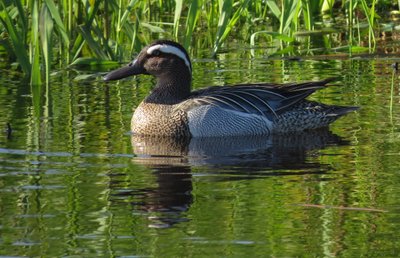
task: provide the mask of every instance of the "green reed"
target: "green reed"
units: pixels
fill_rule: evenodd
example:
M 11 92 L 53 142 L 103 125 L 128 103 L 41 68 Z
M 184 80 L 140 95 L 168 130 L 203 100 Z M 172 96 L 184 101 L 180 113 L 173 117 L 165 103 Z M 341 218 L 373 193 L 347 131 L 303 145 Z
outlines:
M 399 68 L 399 64 L 397 62 L 393 64 L 392 65 L 392 74 L 391 79 L 390 96 L 389 110 L 390 116 L 390 120 L 393 121 L 393 110 L 394 92 L 394 87 L 395 77 L 398 72 Z
M 25 11 L 20 1 L 14 1 L 14 6 L 10 7 L 7 7 L 4 2 L 0 2 L 0 19 L 2 26 L 2 33 L 7 32 L 8 40 L 2 40 L 2 45 L 5 50 L 17 60 L 21 67 L 24 73 L 29 74 L 31 69 L 31 63 L 29 59 L 29 53 L 26 48 L 28 37 L 28 20 L 25 15 Z M 14 15 L 18 18 L 13 18 Z
M 346 14 L 349 26 L 348 37 L 349 52 L 354 44 L 353 29 L 359 21 L 353 17 L 356 11 L 363 11 L 369 28 L 368 36 L 370 52 L 375 49 L 375 40 L 376 20 L 379 16 L 376 12 L 377 1 L 356 0 L 342 1 L 341 5 L 332 0 L 270 0 L 266 1 L 234 0 L 191 0 L 187 1 L 177 0 L 156 1 L 122 0 L 109 0 L 105 1 L 95 0 L 8 0 L 0 2 L 0 47 L 6 51 L 10 60 L 18 63 L 21 69 L 31 80 L 31 84 L 39 84 L 43 81 L 49 82 L 51 71 L 55 67 L 64 68 L 70 65 L 107 65 L 125 61 L 151 41 L 158 38 L 169 38 L 179 41 L 190 50 L 195 45 L 211 49 L 214 56 L 226 42 L 234 37 L 238 41 L 256 46 L 263 37 L 276 42 L 276 53 L 289 53 L 293 51 L 293 44 L 301 33 L 315 31 L 317 22 L 321 23 L 322 17 L 334 20 L 334 14 Z
M 361 0 L 360 3 L 361 1 L 362 8 L 366 16 L 367 21 L 369 30 L 368 31 L 368 39 L 369 47 L 370 51 L 373 51 L 375 49 L 376 43 L 374 31 L 373 29 L 374 29 L 375 18 L 377 15 L 375 11 L 376 0 L 373 0 L 371 4 L 371 7 L 368 7 L 366 0 Z

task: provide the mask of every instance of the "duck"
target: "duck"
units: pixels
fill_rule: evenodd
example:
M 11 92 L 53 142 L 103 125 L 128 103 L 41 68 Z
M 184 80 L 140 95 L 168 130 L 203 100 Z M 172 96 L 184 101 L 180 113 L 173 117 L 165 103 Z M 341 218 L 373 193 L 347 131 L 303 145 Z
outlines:
M 204 137 L 213 137 L 254 136 L 280 134 L 310 130 L 326 127 L 342 116 L 358 109 L 358 107 L 329 105 L 305 99 L 317 90 L 326 88 L 336 78 L 329 78 L 318 81 L 279 84 L 267 83 L 241 84 L 226 86 L 213 86 L 191 91 L 192 77 L 192 64 L 186 49 L 180 44 L 174 41 L 162 39 L 155 41 L 142 49 L 135 59 L 126 66 L 109 72 L 103 77 L 104 81 L 113 81 L 136 75 L 150 75 L 156 77 L 156 85 L 150 93 L 136 108 L 131 119 L 131 131 L 134 135 L 151 136 L 163 136 L 179 138 Z

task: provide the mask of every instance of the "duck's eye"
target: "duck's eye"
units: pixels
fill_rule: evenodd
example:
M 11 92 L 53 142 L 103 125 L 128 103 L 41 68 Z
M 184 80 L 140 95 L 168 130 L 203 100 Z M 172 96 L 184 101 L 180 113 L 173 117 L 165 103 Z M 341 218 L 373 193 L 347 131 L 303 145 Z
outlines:
M 159 56 L 161 53 L 161 51 L 160 51 L 156 49 L 157 50 L 153 50 L 151 54 L 154 56 Z

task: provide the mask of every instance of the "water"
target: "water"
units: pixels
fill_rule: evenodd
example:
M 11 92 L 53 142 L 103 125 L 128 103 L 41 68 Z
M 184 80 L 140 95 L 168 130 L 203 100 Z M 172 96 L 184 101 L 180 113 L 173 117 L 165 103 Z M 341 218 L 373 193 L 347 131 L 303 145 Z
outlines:
M 334 86 L 311 95 L 311 99 L 330 104 L 362 106 L 360 110 L 337 121 L 329 129 L 287 137 L 235 138 L 207 141 L 175 142 L 133 137 L 128 133 L 132 110 L 149 91 L 155 80 L 145 76 L 116 83 L 103 83 L 97 69 L 90 71 L 60 71 L 53 75 L 51 84 L 32 91 L 21 75 L 4 68 L 0 71 L 0 128 L 6 128 L 7 123 L 11 124 L 12 132 L 9 136 L 3 129 L 0 135 L 0 255 L 24 257 L 150 257 L 291 257 L 295 256 L 394 257 L 399 253 L 400 228 L 400 115 L 399 76 L 395 74 L 393 99 L 390 103 L 393 58 L 338 59 L 322 57 L 294 60 L 251 58 L 248 49 L 239 49 L 229 54 L 221 54 L 217 60 L 197 59 L 194 63 L 194 87 L 252 82 L 282 82 L 315 80 L 335 76 L 340 77 Z

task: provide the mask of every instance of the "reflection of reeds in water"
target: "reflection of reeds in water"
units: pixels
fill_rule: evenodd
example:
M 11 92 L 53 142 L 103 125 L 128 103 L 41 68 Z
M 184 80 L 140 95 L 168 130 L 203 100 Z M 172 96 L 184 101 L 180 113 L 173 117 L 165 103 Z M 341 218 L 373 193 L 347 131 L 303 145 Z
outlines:
M 393 105 L 394 91 L 394 87 L 395 75 L 397 74 L 398 70 L 398 64 L 397 62 L 393 64 L 392 65 L 392 75 L 391 82 L 390 99 L 389 109 L 390 113 L 390 119 L 393 125 Z
M 364 0 L 343 1 L 342 5 L 331 0 L 317 1 L 294 1 L 290 0 L 256 1 L 242 0 L 206 1 L 194 0 L 189 2 L 181 1 L 148 1 L 126 0 L 93 1 L 83 2 L 77 0 L 63 1 L 48 0 L 44 1 L 13 0 L 0 2 L 0 44 L 7 52 L 10 59 L 18 62 L 22 71 L 31 78 L 31 84 L 39 84 L 44 80 L 48 82 L 52 68 L 70 65 L 108 65 L 123 61 L 154 39 L 162 37 L 172 38 L 183 43 L 185 47 L 196 46 L 196 49 L 213 49 L 213 56 L 217 53 L 222 45 L 230 36 L 243 42 L 251 42 L 255 47 L 263 37 L 271 41 L 278 41 L 278 47 L 275 51 L 282 54 L 292 52 L 296 34 L 305 30 L 309 32 L 322 32 L 315 26 L 324 16 L 324 20 L 334 20 L 335 14 L 346 14 L 344 19 L 348 25 L 348 38 L 349 52 L 356 46 L 361 44 L 361 33 L 352 34 L 358 32 L 362 22 L 366 22 L 368 29 L 368 49 L 373 50 L 375 45 L 374 27 L 376 18 L 377 0 L 368 3 Z M 333 37 L 323 36 L 328 48 Z M 326 36 L 333 31 L 325 32 Z

